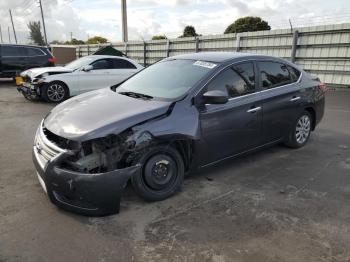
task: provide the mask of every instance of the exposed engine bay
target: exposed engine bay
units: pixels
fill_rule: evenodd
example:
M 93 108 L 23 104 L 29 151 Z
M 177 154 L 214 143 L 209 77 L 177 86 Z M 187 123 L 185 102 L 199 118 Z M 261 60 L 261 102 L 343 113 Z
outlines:
M 74 171 L 85 173 L 101 173 L 131 166 L 145 148 L 152 141 L 152 137 L 150 133 L 144 132 L 135 137 L 132 131 L 126 131 L 119 135 L 110 135 L 106 137 L 94 139 L 89 141 L 83 142 L 72 152 L 76 152 L 72 157 L 67 158 L 63 164 L 65 168 Z

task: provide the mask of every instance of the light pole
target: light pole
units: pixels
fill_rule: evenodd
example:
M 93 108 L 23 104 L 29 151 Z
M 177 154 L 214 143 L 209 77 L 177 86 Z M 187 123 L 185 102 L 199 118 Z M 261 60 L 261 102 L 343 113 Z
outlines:
M 128 38 L 127 21 L 127 11 L 126 0 L 121 0 L 121 5 L 122 21 L 122 41 L 124 42 L 128 42 Z
M 43 1 L 39 0 L 39 2 L 41 13 L 42 20 L 44 33 L 45 42 L 46 46 L 48 45 L 47 38 L 45 23 L 44 17 L 43 13 L 42 2 Z

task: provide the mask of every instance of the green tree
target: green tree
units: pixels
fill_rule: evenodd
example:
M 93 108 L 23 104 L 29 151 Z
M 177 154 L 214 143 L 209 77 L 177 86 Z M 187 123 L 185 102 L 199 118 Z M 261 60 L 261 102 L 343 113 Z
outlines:
M 72 45 L 82 45 L 86 43 L 82 40 L 79 40 L 75 38 L 71 38 L 73 39 L 71 41 L 67 41 L 63 44 Z
M 267 21 L 262 20 L 262 18 L 258 17 L 247 16 L 238 19 L 233 23 L 228 26 L 224 32 L 224 34 L 232 33 L 249 32 L 266 30 L 270 30 L 271 28 Z
M 103 37 L 98 36 L 94 36 L 94 37 L 88 39 L 86 43 L 89 44 L 96 44 L 107 43 L 108 41 L 109 40 Z
M 51 44 L 64 44 L 64 43 L 58 40 L 54 40 L 49 43 Z
M 198 33 L 197 35 L 195 28 L 193 26 L 189 25 L 185 27 L 183 33 L 184 34 L 179 37 L 195 37 L 200 35 Z
M 30 31 L 30 37 L 29 37 L 33 42 L 34 43 L 41 46 L 44 46 L 45 44 L 43 36 L 41 32 L 41 26 L 39 21 L 30 21 L 27 25 Z
M 168 38 L 164 35 L 156 35 L 152 37 L 152 40 L 161 40 L 166 39 Z

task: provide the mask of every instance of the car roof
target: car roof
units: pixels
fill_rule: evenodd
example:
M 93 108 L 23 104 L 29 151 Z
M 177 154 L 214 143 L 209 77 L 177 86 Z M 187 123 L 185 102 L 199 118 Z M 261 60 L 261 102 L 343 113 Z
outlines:
M 90 57 L 96 60 L 97 59 L 110 58 L 119 59 L 123 59 L 130 62 L 139 68 L 143 68 L 143 66 L 136 61 L 127 57 L 121 56 L 105 55 L 90 55 L 88 56 L 83 56 L 86 57 Z
M 198 60 L 221 63 L 229 61 L 238 58 L 245 58 L 252 57 L 256 58 L 260 56 L 259 55 L 247 53 L 237 52 L 197 52 L 199 53 L 195 53 L 180 55 L 170 57 L 167 59 L 181 59 Z
M 43 46 L 33 45 L 19 44 L 3 43 L 0 43 L 0 46 L 6 46 L 4 45 L 8 46 L 12 46 L 25 47 L 41 48 L 46 48 L 46 49 L 49 47 Z
M 202 52 L 179 55 L 174 56 L 164 59 L 165 60 L 180 59 L 197 60 L 210 62 L 217 63 L 221 63 L 230 62 L 234 60 L 245 60 L 252 59 L 257 60 L 261 59 L 268 60 L 273 60 L 291 64 L 290 62 L 284 59 L 282 59 L 278 57 L 262 55 L 249 53 L 239 52 L 223 52 L 217 51 L 219 52 Z
M 207 52 L 191 53 L 182 55 L 178 55 L 166 58 L 162 61 L 177 59 L 197 60 L 210 62 L 223 64 L 228 63 L 244 60 L 269 60 L 284 63 L 295 67 L 299 70 L 302 70 L 298 66 L 285 59 L 279 58 L 280 57 L 271 56 L 256 54 L 240 52 L 222 52 L 219 51 L 215 52 Z

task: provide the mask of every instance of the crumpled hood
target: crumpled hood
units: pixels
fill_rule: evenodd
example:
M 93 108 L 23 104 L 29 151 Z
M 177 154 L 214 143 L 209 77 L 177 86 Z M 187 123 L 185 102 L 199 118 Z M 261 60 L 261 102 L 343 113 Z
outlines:
M 28 76 L 32 79 L 36 77 L 45 73 L 68 73 L 72 72 L 72 70 L 65 67 L 61 67 L 57 66 L 58 67 L 50 67 L 34 68 L 23 71 L 20 75 L 23 77 Z
M 83 94 L 70 99 L 56 106 L 48 115 L 44 121 L 44 126 L 53 133 L 64 138 L 77 141 L 84 141 L 99 137 L 103 137 L 109 134 L 117 134 L 137 124 L 166 113 L 172 103 L 162 101 L 137 99 L 116 93 L 109 88 L 105 88 Z

